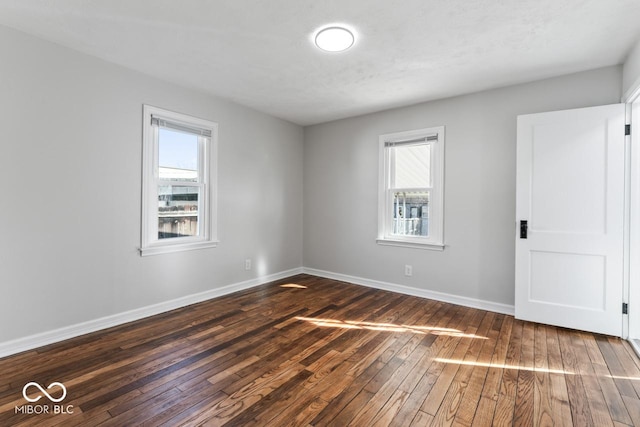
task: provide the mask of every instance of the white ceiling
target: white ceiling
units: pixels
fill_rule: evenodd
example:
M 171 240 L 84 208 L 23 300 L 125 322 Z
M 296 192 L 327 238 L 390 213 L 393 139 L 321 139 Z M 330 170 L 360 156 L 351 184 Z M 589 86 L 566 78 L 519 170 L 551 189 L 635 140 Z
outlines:
M 0 0 L 0 23 L 100 58 L 185 86 L 219 96 L 302 125 L 312 124 L 445 97 L 621 63 L 640 36 L 640 0 L 216 0 Z M 328 53 L 318 50 L 312 43 L 312 33 L 326 24 L 345 23 L 356 31 L 357 43 L 345 53 Z

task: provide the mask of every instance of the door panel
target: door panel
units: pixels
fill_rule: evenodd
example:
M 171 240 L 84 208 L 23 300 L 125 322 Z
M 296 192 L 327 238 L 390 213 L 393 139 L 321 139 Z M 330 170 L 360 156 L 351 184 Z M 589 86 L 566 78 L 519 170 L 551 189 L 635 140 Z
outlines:
M 532 155 L 531 176 L 532 199 L 537 202 L 531 206 L 530 226 L 536 230 L 554 232 L 603 233 L 604 227 L 606 202 L 605 197 L 607 146 L 605 123 L 598 123 L 586 132 L 579 123 L 550 124 L 534 125 L 532 139 Z M 588 209 L 575 201 L 589 200 Z M 574 135 L 581 135 L 577 139 Z
M 618 336 L 622 334 L 624 183 L 624 104 L 612 105 L 519 116 L 517 139 L 517 184 L 516 213 L 519 226 L 521 220 L 528 221 L 527 238 L 516 237 L 516 318 Z
M 581 307 L 594 310 L 605 310 L 605 270 L 606 258 L 602 256 L 538 251 L 530 251 L 530 288 L 529 301 L 541 303 L 558 304 L 562 306 L 579 308 Z M 581 292 L 575 293 L 570 288 L 562 285 L 577 280 L 581 285 Z

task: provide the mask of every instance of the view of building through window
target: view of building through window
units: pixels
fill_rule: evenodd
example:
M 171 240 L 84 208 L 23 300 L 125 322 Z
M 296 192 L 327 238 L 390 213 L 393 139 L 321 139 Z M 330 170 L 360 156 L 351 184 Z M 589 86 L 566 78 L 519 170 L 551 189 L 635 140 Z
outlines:
M 425 236 L 429 235 L 429 191 L 404 191 L 394 193 L 394 201 L 393 228 L 392 233 L 396 235 Z
M 158 238 L 163 239 L 175 237 L 198 236 L 198 218 L 199 196 L 200 187 L 196 185 L 198 181 L 198 139 L 197 135 L 162 128 L 159 130 L 158 159 L 160 184 L 158 186 Z

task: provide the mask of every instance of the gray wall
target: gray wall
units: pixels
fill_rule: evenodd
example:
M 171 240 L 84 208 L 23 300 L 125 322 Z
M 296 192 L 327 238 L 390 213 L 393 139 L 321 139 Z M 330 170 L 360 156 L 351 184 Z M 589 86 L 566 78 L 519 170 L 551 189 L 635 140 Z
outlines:
M 628 91 L 637 88 L 633 85 L 640 83 L 640 39 L 634 47 L 630 52 L 625 61 L 623 69 L 623 94 L 627 94 Z
M 406 107 L 305 128 L 304 171 L 304 263 L 305 267 L 511 305 L 514 300 L 515 177 L 516 115 L 614 103 L 620 101 L 622 82 L 621 67 L 617 66 Z M 375 244 L 377 229 L 378 135 L 441 125 L 446 126 L 445 179 L 445 248 L 443 252 L 384 246 Z M 413 265 L 413 276 L 409 278 L 403 275 L 405 263 Z
M 0 139 L 0 178 L 2 185 L 0 204 L 0 342 L 14 339 L 134 309 L 301 266 L 302 262 L 302 200 L 303 128 L 225 101 L 145 76 L 0 26 L 0 116 L 2 120 Z M 140 258 L 137 249 L 140 243 L 142 103 L 219 122 L 219 244 L 218 248 Z M 246 273 L 243 259 L 253 257 L 254 269 Z

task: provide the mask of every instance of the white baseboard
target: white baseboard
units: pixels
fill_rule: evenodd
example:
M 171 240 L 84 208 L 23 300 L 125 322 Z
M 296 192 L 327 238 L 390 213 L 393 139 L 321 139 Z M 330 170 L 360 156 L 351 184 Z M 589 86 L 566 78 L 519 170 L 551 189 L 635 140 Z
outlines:
M 499 303 L 433 291 L 369 279 L 325 271 L 311 268 L 303 267 L 303 273 L 356 284 L 372 288 L 378 289 L 445 302 L 509 315 L 514 315 L 515 309 L 513 305 Z
M 627 340 L 638 357 L 640 358 L 640 340 L 636 339 L 633 339 L 629 338 Z
M 233 284 L 203 292 L 124 312 L 53 330 L 5 342 L 0 343 L 0 358 L 4 357 L 75 337 L 144 318 L 179 308 L 236 292 L 295 275 L 304 272 L 301 267 Z

